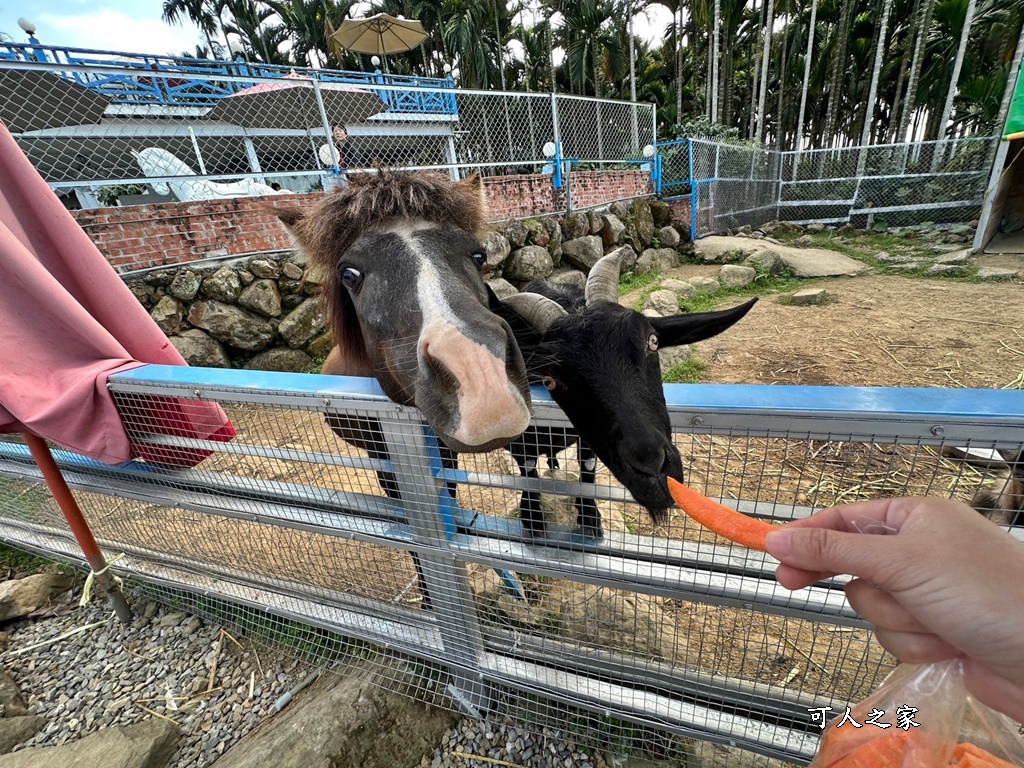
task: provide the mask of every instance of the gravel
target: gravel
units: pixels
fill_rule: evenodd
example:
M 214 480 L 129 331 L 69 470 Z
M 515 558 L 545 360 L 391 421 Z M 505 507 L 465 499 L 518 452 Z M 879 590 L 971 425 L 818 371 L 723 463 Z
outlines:
M 109 607 L 96 601 L 83 609 L 39 620 L 25 620 L 6 626 L 7 640 L 2 666 L 18 685 L 32 713 L 48 718 L 48 726 L 20 747 L 60 745 L 108 726 L 129 725 L 157 714 L 177 722 L 181 732 L 179 750 L 170 764 L 175 768 L 206 768 L 238 740 L 273 714 L 276 699 L 307 676 L 311 668 L 283 654 L 254 648 L 242 639 L 243 649 L 221 633 L 221 627 L 153 603 L 130 598 L 138 619 L 128 627 L 111 618 Z M 106 623 L 32 650 L 22 651 L 30 645 L 52 641 L 68 631 L 98 622 Z M 216 660 L 213 690 L 208 691 L 211 672 Z
M 17 748 L 60 745 L 109 726 L 125 726 L 159 714 L 179 724 L 181 738 L 170 768 L 207 768 L 232 745 L 275 713 L 274 702 L 306 677 L 313 668 L 283 654 L 260 647 L 257 651 L 241 637 L 242 649 L 222 633 L 219 625 L 130 596 L 137 618 L 132 626 L 121 625 L 100 601 L 63 615 L 11 623 L 0 637 L 4 670 L 14 679 L 28 703 L 30 714 L 42 715 L 50 722 L 41 732 Z M 421 768 L 473 768 L 508 765 L 524 768 L 612 768 L 598 752 L 577 746 L 570 738 L 546 728 L 536 734 L 510 722 L 463 720 L 447 732 L 440 745 L 420 762 Z M 58 640 L 60 635 L 99 622 L 103 624 Z M 472 761 L 467 755 L 483 756 L 499 763 Z M 211 671 L 216 660 L 214 689 L 208 691 Z M 40 642 L 40 648 L 24 650 Z

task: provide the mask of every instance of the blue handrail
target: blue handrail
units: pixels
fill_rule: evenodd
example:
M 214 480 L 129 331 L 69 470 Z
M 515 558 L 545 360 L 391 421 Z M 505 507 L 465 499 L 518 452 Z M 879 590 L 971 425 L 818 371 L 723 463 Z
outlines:
M 378 95 L 392 113 L 458 114 L 452 78 L 436 78 L 341 70 L 328 70 L 249 62 L 241 59 L 230 61 L 119 52 L 24 43 L 0 43 L 0 68 L 8 61 L 62 64 L 74 67 L 103 67 L 106 71 L 102 74 L 79 69 L 63 71 L 58 74 L 90 89 L 111 97 L 114 105 L 159 105 L 179 107 L 211 107 L 221 98 L 248 87 L 248 83 L 217 80 L 210 77 L 280 78 L 293 73 L 324 82 L 369 87 Z M 437 89 L 444 89 L 448 92 L 410 90 L 372 89 L 376 85 Z M 111 74 L 109 69 L 124 70 L 123 74 Z

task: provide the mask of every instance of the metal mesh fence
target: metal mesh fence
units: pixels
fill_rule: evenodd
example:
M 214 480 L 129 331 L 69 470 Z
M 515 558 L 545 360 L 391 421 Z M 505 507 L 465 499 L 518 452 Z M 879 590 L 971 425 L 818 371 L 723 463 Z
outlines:
M 692 194 L 693 236 L 698 237 L 747 225 L 755 227 L 774 218 L 801 224 L 913 226 L 928 223 L 968 222 L 978 217 L 989 174 L 994 138 L 971 138 L 902 144 L 786 152 L 695 139 L 661 144 L 658 149 L 663 154 L 662 187 L 666 194 Z
M 379 166 L 445 170 L 455 178 L 476 170 L 485 176 L 552 173 L 552 162 L 604 169 L 640 157 L 642 147 L 655 141 L 653 106 L 543 94 L 471 91 L 455 88 L 451 80 L 321 70 L 283 71 L 237 63 L 199 68 L 169 61 L 152 63 L 82 60 L 68 62 L 10 61 L 0 56 L 0 116 L 44 179 L 75 208 L 172 200 L 184 201 L 324 190 L 345 182 L 345 176 Z
M 236 624 L 258 628 L 271 637 L 298 631 L 304 655 L 333 659 L 355 642 L 384 667 L 395 654 L 420 667 L 411 691 L 472 713 L 580 732 L 579 739 L 686 737 L 730 743 L 754 752 L 803 762 L 813 753 L 819 733 L 807 709 L 843 706 L 868 693 L 893 665 L 846 603 L 840 578 L 792 594 L 777 587 L 767 556 L 730 545 L 673 510 L 659 527 L 601 464 L 592 483 L 579 483 L 576 449 L 542 451 L 536 476 L 522 476 L 509 450 L 461 456 L 454 467 L 412 410 L 364 393 L 358 397 L 332 389 L 335 379 L 271 374 L 257 386 L 236 387 L 230 374 L 193 368 L 186 383 L 130 374 L 111 379 L 119 410 L 132 439 L 159 449 L 165 463 L 188 465 L 209 454 L 191 470 L 136 464 L 114 469 L 58 451 L 58 461 L 107 553 L 127 553 L 117 568 L 167 594 L 188 594 L 207 611 L 230 611 Z M 888 496 L 931 494 L 969 500 L 1006 480 L 1009 457 L 1023 450 L 1020 419 L 1001 416 L 1000 392 L 970 392 L 937 429 L 934 414 L 922 414 L 912 392 L 874 391 L 872 412 L 839 412 L 834 402 L 868 402 L 848 391 L 823 404 L 813 390 L 737 387 L 703 396 L 700 388 L 668 388 L 675 443 L 693 488 L 758 516 L 782 521 L 836 502 Z M 0 444 L 0 538 L 73 557 L 75 550 L 24 446 L 6 437 Z M 160 416 L 196 401 L 220 403 L 239 433 L 228 443 L 167 435 Z M 541 541 L 525 536 L 519 518 L 525 492 L 537 494 L 550 530 Z M 574 531 L 580 497 L 595 499 L 603 520 L 604 538 L 587 538 Z M 564 428 L 562 413 L 537 391 L 534 425 Z M 798 416 L 772 397 L 803 403 Z

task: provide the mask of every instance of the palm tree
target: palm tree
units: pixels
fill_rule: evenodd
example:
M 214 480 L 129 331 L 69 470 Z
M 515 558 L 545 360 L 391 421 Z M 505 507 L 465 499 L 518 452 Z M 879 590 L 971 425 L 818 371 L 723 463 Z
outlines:
M 874 120 L 879 77 L 881 69 L 886 40 L 888 21 L 892 6 L 894 0 L 884 0 L 883 8 L 877 35 L 874 62 L 868 96 L 865 107 L 864 124 L 860 142 L 862 147 L 868 145 L 871 135 L 871 128 Z M 858 160 L 857 175 L 861 176 L 864 172 L 867 158 L 867 149 L 863 147 L 859 154 Z
M 899 126 L 896 135 L 898 140 L 905 140 L 911 117 L 917 105 L 917 90 L 920 79 L 924 55 L 925 42 L 930 28 L 936 0 L 923 0 L 922 18 L 917 27 L 917 38 L 915 43 L 903 111 L 900 116 Z
M 798 152 L 802 150 L 804 121 L 805 117 L 813 48 L 818 4 L 818 0 L 812 0 L 807 47 L 805 55 L 803 82 L 801 93 L 801 99 L 797 122 L 795 148 Z M 794 178 L 796 173 L 794 169 Z
M 756 121 L 756 139 L 759 143 L 763 143 L 765 136 L 765 113 L 770 54 L 775 0 L 766 0 L 767 14 L 767 19 L 764 31 L 764 43 L 761 70 L 760 95 L 759 93 Z
M 220 27 L 220 8 L 215 0 L 164 0 L 162 7 L 162 20 L 168 24 L 181 24 L 186 18 L 198 27 L 206 39 L 208 48 L 213 56 L 216 49 L 212 38 L 218 31 Z
M 968 0 L 965 19 L 963 23 L 961 34 L 947 95 L 939 123 L 939 136 L 944 135 L 952 112 L 953 104 L 969 38 L 977 4 L 977 0 Z

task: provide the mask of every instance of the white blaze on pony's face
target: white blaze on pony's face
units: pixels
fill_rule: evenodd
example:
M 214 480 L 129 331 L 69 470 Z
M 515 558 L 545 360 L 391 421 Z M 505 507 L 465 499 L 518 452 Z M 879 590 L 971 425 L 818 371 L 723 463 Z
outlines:
M 484 259 L 483 248 L 473 233 L 484 221 L 479 206 L 480 183 L 477 179 L 454 183 L 438 176 L 384 172 L 378 177 L 355 177 L 347 187 L 324 199 L 308 213 L 278 210 L 278 215 L 325 274 L 325 288 L 337 345 L 323 372 L 375 376 L 390 399 L 418 407 L 441 441 L 457 452 L 480 452 L 507 445 L 527 428 L 530 418 L 530 400 L 525 365 L 509 325 L 489 310 L 487 293 L 479 271 Z
M 529 424 L 530 412 L 523 361 L 509 327 L 486 309 L 487 296 L 478 272 L 482 248 L 475 238 L 457 229 L 422 221 L 397 223 L 362 237 L 349 251 L 339 268 L 359 270 L 362 282 L 351 295 L 368 342 L 368 354 L 384 390 L 394 399 L 409 398 L 423 413 L 447 446 L 461 452 L 486 450 L 505 444 L 523 432 Z M 399 290 L 399 283 L 415 287 L 415 292 Z

